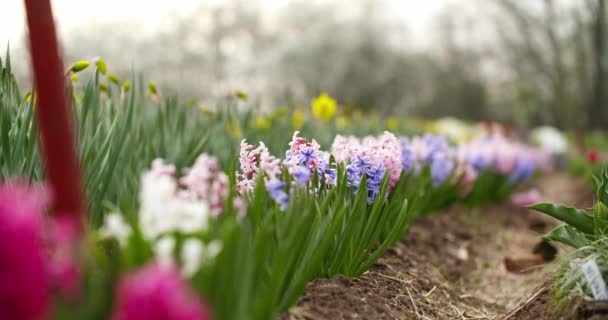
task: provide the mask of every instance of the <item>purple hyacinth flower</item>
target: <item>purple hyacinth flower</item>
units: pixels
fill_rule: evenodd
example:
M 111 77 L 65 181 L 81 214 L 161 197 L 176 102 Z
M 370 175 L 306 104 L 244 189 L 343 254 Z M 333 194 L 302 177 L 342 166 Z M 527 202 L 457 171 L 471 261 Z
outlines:
M 304 165 L 309 166 L 312 161 L 316 159 L 316 150 L 312 147 L 305 147 L 300 150 L 298 164 L 300 165 Z
M 330 167 L 326 160 L 322 159 L 318 159 L 317 168 L 318 174 L 320 179 L 325 179 L 325 183 L 331 185 L 335 185 L 336 183 L 337 173 L 337 169 L 335 168 Z
M 402 150 L 401 158 L 401 162 L 403 169 L 405 172 L 409 172 L 411 170 L 415 163 L 415 156 L 412 150 L 407 147 L 403 147 Z
M 470 155 L 469 160 L 469 162 L 473 168 L 477 171 L 483 171 L 489 167 L 490 163 L 490 162 L 488 158 L 481 153 L 479 152 L 474 152 Z
M 432 182 L 434 186 L 439 186 L 449 178 L 454 168 L 454 163 L 446 158 L 438 156 L 432 161 L 430 166 L 431 168 Z
M 373 166 L 368 169 L 366 173 L 367 177 L 368 199 L 368 204 L 372 204 L 376 199 L 380 191 L 381 186 L 382 182 L 386 169 L 382 162 L 377 163 L 379 164 Z
M 280 205 L 280 209 L 284 211 L 288 206 L 288 201 L 289 199 L 287 194 L 284 190 L 286 184 L 282 181 L 277 179 L 271 179 L 267 184 L 267 189 L 273 199 Z
M 372 165 L 372 164 L 369 158 L 365 156 L 362 156 L 359 154 L 355 156 L 355 157 L 352 161 L 352 165 L 354 165 L 358 170 L 362 172 L 366 172 Z
M 362 177 L 362 173 L 360 169 L 356 166 L 353 164 L 351 164 L 347 166 L 346 171 L 348 182 L 349 187 L 351 187 L 356 191 L 359 187 L 360 181 Z
M 431 163 L 436 157 L 441 157 L 443 153 L 449 149 L 449 145 L 446 138 L 444 136 L 438 135 L 426 134 L 423 138 L 423 140 L 427 146 L 428 150 L 428 154 L 426 159 L 424 159 L 427 163 Z
M 516 160 L 515 165 L 509 177 L 508 183 L 512 185 L 522 183 L 528 180 L 534 173 L 536 169 L 536 166 L 534 162 L 526 156 L 520 155 Z
M 307 185 L 310 179 L 311 173 L 310 175 L 310 170 L 304 167 L 295 167 L 293 174 L 292 172 L 292 175 L 297 185 L 302 187 Z

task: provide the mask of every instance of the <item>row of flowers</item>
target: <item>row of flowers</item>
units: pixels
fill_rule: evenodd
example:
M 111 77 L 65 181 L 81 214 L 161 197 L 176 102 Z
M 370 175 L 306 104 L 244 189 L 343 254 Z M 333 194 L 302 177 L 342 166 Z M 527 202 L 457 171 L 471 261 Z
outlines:
M 272 155 L 262 141 L 257 146 L 241 141 L 237 173 L 226 174 L 212 156 L 203 154 L 179 175 L 176 167 L 158 158 L 141 177 L 140 205 L 138 210 L 125 208 L 106 215 L 103 227 L 86 237 L 79 233 L 74 221 L 52 221 L 43 213 L 52 203 L 52 196 L 42 189 L 11 182 L 0 188 L 0 274 L 5 284 L 0 292 L 0 319 L 80 318 L 143 319 L 209 319 L 212 313 L 218 319 L 268 319 L 289 308 L 312 279 L 340 274 L 357 277 L 379 258 L 385 250 L 401 238 L 416 217 L 458 201 L 476 206 L 496 199 L 487 187 L 489 181 L 508 193 L 538 172 L 552 169 L 552 155 L 497 135 L 484 136 L 465 144 L 453 145 L 444 136 L 432 135 L 398 138 L 390 133 L 362 138 L 337 136 L 328 152 L 315 141 L 299 137 L 296 131 L 283 158 Z
M 257 148 L 242 140 L 239 160 L 241 171 L 237 173 L 237 188 L 239 192 L 250 191 L 254 189 L 259 172 L 263 172 L 269 192 L 284 210 L 288 204 L 288 195 L 284 190 L 287 184 L 281 179 L 284 169 L 290 176 L 293 186 L 300 187 L 309 186 L 313 183 L 315 174 L 329 187 L 336 184 L 337 165 L 345 165 L 349 185 L 355 192 L 365 176 L 368 193 L 368 204 L 373 203 L 379 193 L 382 180 L 385 174 L 389 177 L 389 194 L 403 173 L 419 176 L 424 167 L 429 167 L 433 186 L 437 187 L 446 183 L 458 184 L 462 198 L 470 192 L 479 174 L 489 172 L 508 177 L 508 185 L 514 186 L 526 182 L 536 171 L 547 172 L 553 170 L 552 153 L 511 141 L 500 134 L 484 136 L 469 142 L 455 146 L 451 145 L 445 136 L 428 134 L 411 138 L 405 137 L 398 138 L 390 132 L 386 132 L 382 135 L 359 138 L 351 136 L 337 136 L 331 147 L 331 152 L 323 151 L 315 140 L 307 141 L 295 132 L 284 160 L 271 155 L 262 141 Z

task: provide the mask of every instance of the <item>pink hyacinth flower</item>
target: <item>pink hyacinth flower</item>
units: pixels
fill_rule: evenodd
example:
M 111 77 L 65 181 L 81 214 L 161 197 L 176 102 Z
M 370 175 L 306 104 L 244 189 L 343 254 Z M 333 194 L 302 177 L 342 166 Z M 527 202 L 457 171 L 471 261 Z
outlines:
M 518 207 L 522 207 L 530 205 L 536 203 L 540 202 L 542 199 L 540 192 L 536 189 L 530 189 L 529 191 L 523 192 L 514 193 L 511 197 L 511 202 L 514 206 Z
M 378 161 L 382 162 L 388 171 L 389 175 L 389 192 L 393 189 L 400 177 L 402 169 L 403 169 L 401 161 L 401 147 L 398 139 L 392 133 L 385 131 L 383 135 L 378 137 L 374 140 L 370 140 L 368 153 L 373 162 Z
M 362 148 L 361 143 L 356 137 L 350 136 L 345 136 L 337 135 L 334 139 L 331 149 L 331 153 L 337 163 L 346 163 L 362 150 L 359 150 Z
M 10 183 L 0 186 L 0 284 L 0 319 L 19 319 L 26 320 L 43 318 L 48 312 L 50 278 L 49 271 L 45 262 L 46 252 L 42 237 L 43 229 L 43 211 L 47 203 L 48 197 L 43 190 L 35 189 L 19 184 Z
M 115 320 L 132 320 L 136 319 L 157 320 L 205 320 L 212 318 L 207 308 L 192 291 L 181 277 L 178 271 L 172 268 L 165 268 L 155 265 L 148 265 L 123 280 L 118 289 L 118 296 L 114 313 L 110 319 Z

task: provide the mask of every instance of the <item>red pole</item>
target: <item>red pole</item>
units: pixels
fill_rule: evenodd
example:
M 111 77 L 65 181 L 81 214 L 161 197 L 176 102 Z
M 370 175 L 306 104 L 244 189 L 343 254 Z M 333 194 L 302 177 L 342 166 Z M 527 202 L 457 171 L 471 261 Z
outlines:
M 84 224 L 84 203 L 78 158 L 75 146 L 71 114 L 68 105 L 64 83 L 64 71 L 57 38 L 50 0 L 25 0 L 32 62 L 38 105 L 36 111 L 41 140 L 43 158 L 45 162 L 46 176 L 53 193 L 53 214 L 57 217 L 70 217 Z

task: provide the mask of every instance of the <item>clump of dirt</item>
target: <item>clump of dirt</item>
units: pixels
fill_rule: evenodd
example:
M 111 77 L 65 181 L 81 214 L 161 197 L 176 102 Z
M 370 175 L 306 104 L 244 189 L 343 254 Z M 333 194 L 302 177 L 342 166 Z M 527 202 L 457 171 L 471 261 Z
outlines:
M 541 214 L 505 204 L 473 210 L 462 207 L 456 207 L 421 219 L 414 224 L 405 239 L 389 251 L 367 272 L 358 279 L 335 278 L 314 280 L 307 288 L 305 294 L 291 310 L 281 318 L 288 320 L 319 319 L 557 319 L 546 317 L 551 275 L 541 270 L 528 270 L 524 273 L 512 273 L 507 271 L 504 265 L 504 258 L 530 255 L 540 240 L 540 236 L 555 226 L 557 222 Z M 586 182 L 566 175 L 557 174 L 542 179 L 539 184 L 544 200 L 564 203 L 584 207 L 589 205 L 591 197 L 580 197 L 580 194 L 590 195 Z

